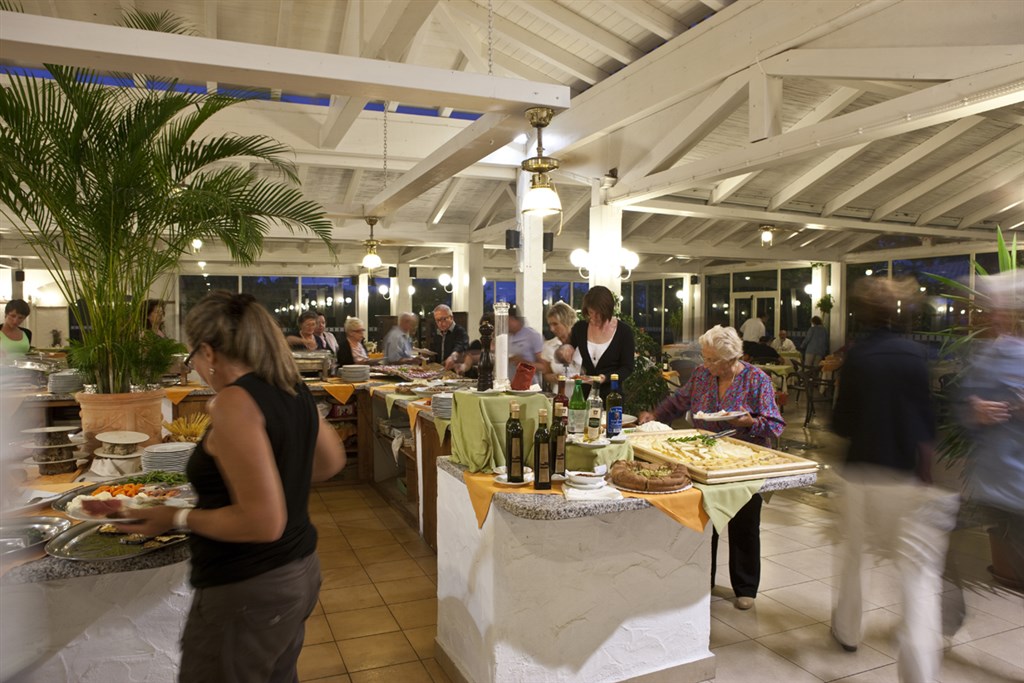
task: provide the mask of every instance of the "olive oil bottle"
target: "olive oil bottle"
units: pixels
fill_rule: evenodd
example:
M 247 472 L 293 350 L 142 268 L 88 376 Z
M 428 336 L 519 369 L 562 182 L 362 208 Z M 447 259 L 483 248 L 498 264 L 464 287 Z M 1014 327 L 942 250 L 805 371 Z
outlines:
M 524 460 L 523 427 L 520 420 L 520 405 L 516 402 L 510 402 L 510 417 L 506 425 L 506 474 L 508 483 L 520 483 L 524 481 Z
M 534 489 L 541 490 L 551 489 L 551 463 L 550 434 L 548 428 L 548 411 L 541 408 L 538 412 L 538 426 L 534 438 Z
M 565 456 L 566 446 L 566 430 L 564 421 L 565 415 L 565 406 L 558 403 L 555 407 L 555 414 L 550 431 L 550 445 L 552 452 L 552 474 L 565 476 L 566 468 Z

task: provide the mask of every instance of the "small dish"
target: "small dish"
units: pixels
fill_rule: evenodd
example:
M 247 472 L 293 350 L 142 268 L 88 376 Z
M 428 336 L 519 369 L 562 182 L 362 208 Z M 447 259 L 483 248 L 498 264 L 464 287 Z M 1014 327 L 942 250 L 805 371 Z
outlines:
M 573 438 L 568 440 L 569 444 L 580 446 L 586 448 L 598 448 L 609 445 L 613 442 L 606 437 L 602 437 L 595 441 L 585 441 L 580 438 Z
M 504 486 L 517 487 L 533 483 L 534 479 L 532 472 L 524 474 L 524 482 L 509 482 L 506 474 L 500 474 L 494 477 L 495 484 L 496 483 Z
M 565 485 L 580 490 L 596 490 L 605 487 L 608 483 L 603 478 L 586 485 L 582 484 L 578 484 L 568 480 Z
M 604 485 L 604 474 L 593 472 L 567 471 L 566 477 L 570 483 L 577 486 L 590 487 L 598 487 Z M 600 482 L 598 486 L 594 485 Z
M 493 469 L 493 473 L 497 475 L 502 475 L 506 474 L 507 470 L 507 466 L 499 466 Z M 524 468 L 524 473 L 528 474 L 532 474 L 533 470 L 528 466 Z

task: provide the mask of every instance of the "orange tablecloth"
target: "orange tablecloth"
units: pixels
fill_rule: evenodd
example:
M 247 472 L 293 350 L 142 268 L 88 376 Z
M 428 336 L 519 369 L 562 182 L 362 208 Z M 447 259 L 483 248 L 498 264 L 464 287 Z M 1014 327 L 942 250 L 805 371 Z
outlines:
M 416 420 L 420 412 L 430 409 L 431 403 L 431 398 L 426 398 L 411 402 L 407 404 L 407 411 L 409 419 L 409 424 L 411 429 L 415 429 Z
M 702 492 L 695 487 L 679 493 L 653 495 L 622 492 L 624 497 L 644 499 L 675 521 L 699 533 L 703 532 L 709 518 L 702 505 Z M 488 514 L 494 493 L 520 493 L 546 495 L 553 494 L 562 495 L 562 482 L 552 482 L 551 490 L 537 490 L 528 485 L 513 487 L 496 483 L 493 474 L 478 473 L 474 474 L 465 472 L 463 476 L 478 523 L 478 528 L 482 528 Z
M 355 390 L 355 385 L 351 383 L 332 384 L 320 385 L 329 395 L 343 404 L 348 402 Z

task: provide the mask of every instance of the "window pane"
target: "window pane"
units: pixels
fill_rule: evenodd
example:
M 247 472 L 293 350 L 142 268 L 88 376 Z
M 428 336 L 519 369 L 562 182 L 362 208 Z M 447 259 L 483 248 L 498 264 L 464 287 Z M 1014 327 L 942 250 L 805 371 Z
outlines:
M 671 344 L 681 341 L 683 318 L 683 300 L 679 297 L 684 291 L 685 279 L 681 278 L 665 280 L 665 317 L 664 344 Z
M 642 329 L 656 341 L 660 343 L 663 319 L 662 292 L 662 280 L 637 281 L 633 287 L 634 313 L 633 317 L 638 326 Z
M 483 308 L 485 313 L 489 312 L 493 312 L 493 306 L 495 302 L 495 282 L 488 282 L 484 287 Z
M 730 274 L 712 275 L 705 278 L 705 326 L 708 330 L 715 325 L 730 326 L 729 312 L 730 292 Z
M 812 283 L 812 268 L 806 268 L 781 269 L 780 314 L 780 330 L 786 330 L 789 337 L 798 347 L 809 328 L 814 302 L 804 289 Z
M 298 332 L 297 318 L 302 313 L 302 308 L 298 298 L 298 278 L 294 277 L 259 276 L 242 276 L 241 281 L 242 292 L 250 294 L 273 315 L 286 334 Z
M 583 298 L 589 289 L 589 282 L 573 282 L 573 307 L 577 310 L 581 310 Z
M 620 309 L 622 314 L 628 316 L 632 316 L 632 282 L 623 282 L 621 285 L 621 297 Z
M 374 341 L 380 341 L 390 328 L 391 312 L 391 300 L 392 294 L 389 290 L 386 295 L 381 293 L 379 288 L 381 284 L 390 285 L 390 278 L 384 277 L 376 278 L 370 277 L 367 281 L 367 314 L 368 320 L 363 321 L 367 329 L 365 340 Z M 413 280 L 417 293 L 421 288 L 418 280 Z M 413 294 L 413 310 L 415 311 L 416 294 Z
M 914 279 L 917 283 L 922 300 L 915 305 L 901 309 L 901 319 L 910 330 L 921 337 L 918 339 L 938 349 L 942 342 L 934 333 L 954 327 L 966 326 L 968 322 L 967 307 L 943 295 L 948 293 L 948 287 L 928 275 L 935 274 L 958 282 L 969 283 L 970 260 L 967 255 L 957 256 L 899 260 L 893 260 L 893 272 L 895 277 L 908 277 Z
M 191 307 L 210 292 L 217 290 L 223 290 L 238 293 L 238 276 L 217 276 L 181 275 L 179 279 L 179 319 L 182 325 L 187 314 Z
M 871 263 L 851 264 L 846 265 L 846 291 L 851 293 L 856 282 L 866 277 L 888 277 L 888 261 Z M 860 336 L 864 332 L 863 327 L 846 306 L 847 314 L 847 337 L 853 337 Z
M 739 272 L 733 274 L 733 292 L 760 291 L 775 291 L 778 286 L 777 277 L 778 279 L 778 270 L 763 271 Z
M 496 301 L 501 302 L 506 302 L 510 304 L 516 304 L 516 285 L 515 281 L 495 281 L 496 291 Z
M 347 317 L 356 315 L 356 278 L 314 277 L 301 277 L 301 299 L 302 303 L 324 314 L 328 331 L 336 334 L 343 331 L 344 322 Z

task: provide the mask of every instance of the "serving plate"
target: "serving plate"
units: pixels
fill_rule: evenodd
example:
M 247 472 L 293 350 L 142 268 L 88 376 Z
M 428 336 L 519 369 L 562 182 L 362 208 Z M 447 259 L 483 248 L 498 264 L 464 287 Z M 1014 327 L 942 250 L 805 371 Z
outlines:
M 49 541 L 45 547 L 46 553 L 56 558 L 81 561 L 113 561 L 137 556 L 175 546 L 188 541 L 187 537 L 164 543 L 159 547 L 146 548 L 142 545 L 126 544 L 119 542 L 123 534 L 114 535 L 100 534 L 98 531 L 101 525 L 94 523 L 83 523 L 70 528 Z
M 13 500 L 9 498 L 5 501 L 13 506 L 0 511 L 0 515 L 13 515 L 47 507 L 62 494 L 45 491 L 28 489 L 18 489 Z
M 612 487 L 622 491 L 647 495 L 663 495 L 681 492 L 691 489 L 693 486 L 692 482 L 680 488 L 667 491 L 651 491 L 631 489 L 614 483 L 609 483 Z
M 747 411 L 730 411 L 732 412 L 714 413 L 707 413 L 699 412 L 693 415 L 693 419 L 708 422 L 719 422 L 730 421 L 738 418 L 747 415 Z
M 127 444 L 136 444 L 145 442 L 150 438 L 148 434 L 131 431 L 114 431 L 100 433 L 95 436 L 96 440 L 105 443 L 124 445 Z
M 140 476 L 147 476 L 138 473 L 100 482 L 90 482 L 61 494 L 56 500 L 52 501 L 51 507 L 55 510 L 67 514 L 67 507 L 73 499 L 80 495 L 89 495 L 95 490 L 103 486 L 113 486 L 129 482 L 131 480 L 140 478 Z M 195 495 L 192 491 L 190 485 L 184 484 L 168 484 L 172 486 L 177 486 L 188 487 L 187 491 L 177 498 L 180 500 L 190 500 L 194 499 Z
M 44 544 L 68 528 L 71 524 L 68 520 L 56 517 L 43 516 L 5 520 L 0 526 L 0 555 L 4 556 L 38 547 Z

